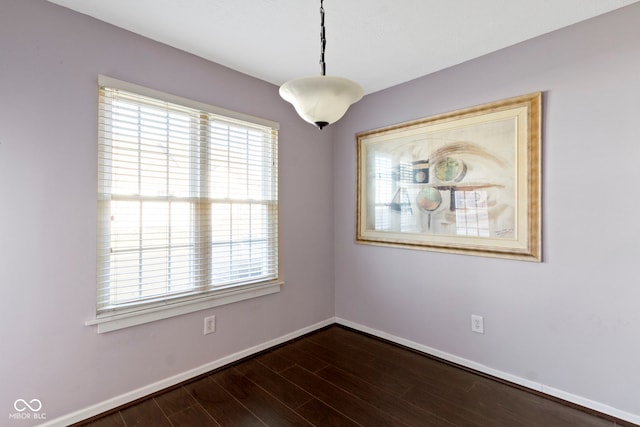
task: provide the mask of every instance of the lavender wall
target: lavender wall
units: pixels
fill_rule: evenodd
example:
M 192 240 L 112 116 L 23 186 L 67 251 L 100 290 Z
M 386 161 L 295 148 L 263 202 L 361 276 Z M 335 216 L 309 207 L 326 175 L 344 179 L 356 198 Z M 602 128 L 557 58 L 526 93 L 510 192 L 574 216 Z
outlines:
M 636 194 L 640 176 L 640 128 L 637 124 L 640 113 L 640 3 L 364 98 L 334 129 L 334 170 L 336 315 L 342 319 L 441 351 L 537 384 L 553 392 L 562 391 L 634 415 L 640 421 L 638 382 L 640 375 L 640 282 L 637 271 L 640 260 L 640 202 Z M 354 133 L 535 91 L 543 91 L 543 237 L 544 263 L 534 263 L 360 245 L 355 245 L 355 150 Z M 484 315 L 486 335 L 473 334 L 470 329 L 470 314 Z M 417 47 L 416 54 L 429 55 L 429 45 Z
M 333 261 L 333 216 L 331 164 L 332 160 L 331 131 L 319 132 L 301 121 L 291 107 L 279 98 L 276 87 L 41 0 L 1 0 L 0 5 L 0 286 L 2 294 L 0 316 L 0 425 L 4 425 L 16 399 L 40 399 L 49 420 L 167 378 L 333 317 L 334 312 Z M 101 335 L 83 323 L 95 315 L 95 258 L 97 111 L 97 78 L 100 74 L 280 122 L 282 257 L 285 284 L 281 293 Z M 216 314 L 217 332 L 203 337 L 203 316 Z M 15 421 L 25 427 L 29 422 Z
M 40 398 L 49 419 L 76 411 L 322 321 L 334 315 L 334 267 L 335 263 L 335 311 L 341 318 L 458 356 L 506 373 L 638 415 L 637 383 L 640 373 L 640 312 L 637 308 L 640 292 L 634 266 L 640 260 L 638 210 L 633 185 L 639 182 L 640 131 L 638 127 L 640 84 L 640 4 L 364 98 L 335 128 L 319 132 L 302 122 L 278 96 L 276 87 L 48 3 L 43 0 L 1 0 L 0 5 L 0 288 L 3 294 L 0 316 L 0 420 L 13 410 L 14 400 Z M 101 335 L 83 324 L 95 310 L 95 212 L 97 108 L 96 80 L 98 73 L 281 122 L 280 142 L 283 258 L 286 283 L 282 293 Z M 544 91 L 544 260 L 543 264 L 354 245 L 355 132 L 538 90 Z M 485 336 L 470 333 L 470 313 L 485 315 Z M 217 333 L 203 337 L 202 317 L 217 314 Z

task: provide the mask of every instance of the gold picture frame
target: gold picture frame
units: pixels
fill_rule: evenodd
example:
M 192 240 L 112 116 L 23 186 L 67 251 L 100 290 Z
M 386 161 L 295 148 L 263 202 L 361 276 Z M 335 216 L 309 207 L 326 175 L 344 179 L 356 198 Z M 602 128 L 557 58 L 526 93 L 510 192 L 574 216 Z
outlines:
M 541 262 L 541 93 L 538 92 L 356 134 L 357 157 L 356 243 L 401 247 L 462 254 Z

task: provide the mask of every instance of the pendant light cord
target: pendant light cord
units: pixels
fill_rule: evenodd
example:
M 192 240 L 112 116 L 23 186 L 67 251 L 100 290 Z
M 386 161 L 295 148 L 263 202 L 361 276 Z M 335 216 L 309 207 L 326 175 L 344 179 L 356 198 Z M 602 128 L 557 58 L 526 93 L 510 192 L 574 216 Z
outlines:
M 323 6 L 323 0 L 321 0 L 320 3 L 321 33 L 320 32 L 321 49 L 320 61 L 321 71 L 321 75 L 324 76 L 326 75 L 325 50 L 326 46 L 325 18 L 324 17 L 325 12 Z

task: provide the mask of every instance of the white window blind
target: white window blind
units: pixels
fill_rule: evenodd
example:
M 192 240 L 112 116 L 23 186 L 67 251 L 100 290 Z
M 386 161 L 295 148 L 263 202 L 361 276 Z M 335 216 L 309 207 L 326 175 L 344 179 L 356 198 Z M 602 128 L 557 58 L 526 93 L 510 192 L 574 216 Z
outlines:
M 135 87 L 127 84 L 108 85 L 114 80 L 102 77 L 99 90 L 97 305 L 97 315 L 150 308 L 219 294 L 278 280 L 278 218 L 277 125 L 263 120 L 247 121 L 242 114 L 223 115 L 220 109 L 147 90 L 144 95 L 113 86 Z

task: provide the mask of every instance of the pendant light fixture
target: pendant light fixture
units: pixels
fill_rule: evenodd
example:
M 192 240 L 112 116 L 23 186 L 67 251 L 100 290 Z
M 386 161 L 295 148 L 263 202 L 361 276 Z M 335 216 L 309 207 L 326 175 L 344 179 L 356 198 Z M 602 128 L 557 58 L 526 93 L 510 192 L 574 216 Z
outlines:
M 326 41 L 323 0 L 320 0 L 321 30 L 320 34 L 321 44 L 321 53 L 320 58 L 321 76 L 296 78 L 285 83 L 280 87 L 279 92 L 281 97 L 292 104 L 300 117 L 306 121 L 315 125 L 320 129 L 339 120 L 346 112 L 350 105 L 360 100 L 365 92 L 358 83 L 344 78 L 326 75 L 325 53 Z

